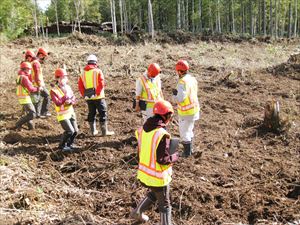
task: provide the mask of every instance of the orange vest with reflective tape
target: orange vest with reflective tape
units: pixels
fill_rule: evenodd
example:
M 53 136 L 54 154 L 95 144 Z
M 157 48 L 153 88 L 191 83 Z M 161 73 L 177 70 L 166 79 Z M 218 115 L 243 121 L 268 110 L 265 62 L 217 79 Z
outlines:
M 57 113 L 57 120 L 60 121 L 68 119 L 70 119 L 74 113 L 74 109 L 73 106 L 65 103 L 59 106 L 56 106 L 55 104 L 55 109 Z M 66 95 L 65 94 L 60 88 L 60 87 L 56 85 L 55 87 L 51 89 L 59 98 L 61 98 Z
M 17 78 L 16 82 L 17 84 L 16 95 L 17 93 L 18 100 L 21 105 L 25 104 L 29 104 L 32 103 L 32 102 L 29 91 L 26 89 L 28 88 L 26 88 L 21 85 L 22 77 L 20 74 Z
M 142 76 L 138 79 L 140 79 L 143 89 L 142 88 L 141 99 L 147 102 L 147 108 L 153 108 L 154 106 L 154 104 L 157 100 L 162 99 L 161 92 L 158 79 L 154 79 L 154 82 L 151 82 L 151 80 L 146 78 L 145 76 Z
M 172 165 L 163 165 L 159 164 L 156 160 L 157 156 L 156 155 L 157 148 L 163 136 L 166 135 L 171 136 L 166 130 L 162 128 L 158 128 L 153 130 L 149 132 L 145 132 L 141 127 L 140 129 L 136 131 L 136 136 L 138 140 L 139 156 L 139 163 L 137 177 L 141 182 L 148 186 L 157 187 L 162 187 L 167 185 L 171 182 L 172 178 L 171 179 L 172 173 Z
M 177 106 L 178 114 L 181 116 L 189 116 L 194 115 L 199 112 L 200 109 L 198 99 L 197 93 L 198 93 L 197 81 L 195 78 L 188 74 L 185 75 L 179 80 L 179 84 L 184 85 L 187 95 L 183 101 L 177 104 Z
M 98 79 L 102 74 L 102 72 L 98 69 L 92 69 L 88 71 L 84 71 L 84 73 L 81 77 L 85 90 L 86 89 L 94 88 L 96 90 L 98 86 Z M 93 100 L 98 99 L 105 98 L 104 87 L 103 88 L 100 93 L 101 94 L 91 98 L 89 98 L 89 100 Z

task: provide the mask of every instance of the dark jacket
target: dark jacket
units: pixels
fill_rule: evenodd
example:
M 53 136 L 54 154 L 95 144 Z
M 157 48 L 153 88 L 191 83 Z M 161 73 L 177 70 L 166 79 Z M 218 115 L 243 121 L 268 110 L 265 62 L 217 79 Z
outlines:
M 161 140 L 158 146 L 156 154 L 157 158 L 156 160 L 159 164 L 166 165 L 170 164 L 171 162 L 170 158 L 171 159 L 169 151 L 169 145 L 167 145 L 167 135 L 164 135 Z M 157 128 L 162 128 L 166 129 L 166 125 L 163 121 L 163 119 L 158 115 L 154 115 L 156 116 L 151 117 L 144 123 L 143 128 L 143 129 L 145 132 L 149 132 Z

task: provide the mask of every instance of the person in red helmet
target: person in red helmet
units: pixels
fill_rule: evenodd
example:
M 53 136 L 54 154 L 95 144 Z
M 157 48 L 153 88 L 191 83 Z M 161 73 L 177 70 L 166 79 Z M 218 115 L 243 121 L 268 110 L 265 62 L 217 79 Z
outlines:
M 45 58 L 48 56 L 48 52 L 43 48 L 39 48 L 37 54 L 35 55 L 31 50 L 27 50 L 25 53 L 25 61 L 30 62 L 32 66 L 32 69 L 31 80 L 34 86 L 39 88 L 40 91 L 32 96 L 33 102 L 36 108 L 37 116 L 37 117 L 46 118 L 47 116 L 51 116 L 52 115 L 48 112 L 50 103 L 50 99 L 49 92 L 46 87 L 44 81 L 41 63 L 44 63 Z
M 31 64 L 28 62 L 22 62 L 20 65 L 20 71 L 19 69 L 17 80 L 16 78 L 17 88 L 16 93 L 20 104 L 23 108 L 23 110 L 26 114 L 22 117 L 16 122 L 15 128 L 18 129 L 22 127 L 22 125 L 27 123 L 28 127 L 29 130 L 34 129 L 33 119 L 36 117 L 36 112 L 30 96 L 31 93 L 37 92 L 40 90 L 36 87 L 34 87 L 29 78 L 31 70 Z
M 88 117 L 87 119 L 89 123 L 92 135 L 94 136 L 98 134 L 98 130 L 96 128 L 96 115 L 98 110 L 100 126 L 102 136 L 110 136 L 114 135 L 114 132 L 108 130 L 108 123 L 107 106 L 105 98 L 104 85 L 104 76 L 102 71 L 98 67 L 98 58 L 92 54 L 87 57 L 87 64 L 84 69 L 84 73 L 79 77 L 78 82 L 78 86 L 80 93 L 85 99 L 87 103 L 88 107 Z
M 187 157 L 191 155 L 193 151 L 192 140 L 194 136 L 193 132 L 195 121 L 199 119 L 200 113 L 200 107 L 198 99 L 198 86 L 196 78 L 189 74 L 189 63 L 185 60 L 179 60 L 176 65 L 175 68 L 179 78 L 178 84 L 176 89 L 173 89 L 173 98 L 177 104 L 177 108 L 179 119 L 179 130 L 180 136 L 184 149 L 183 156 Z
M 77 148 L 73 144 L 76 137 L 78 133 L 78 127 L 76 117 L 74 110 L 73 105 L 76 101 L 75 96 L 71 88 L 68 84 L 68 75 L 65 69 L 57 68 L 55 72 L 56 83 L 50 92 L 51 98 L 55 105 L 55 109 L 57 113 L 57 119 L 61 125 L 64 130 L 61 140 L 59 144 L 59 148 L 63 151 L 71 151 Z
M 172 179 L 172 163 L 176 161 L 178 157 L 172 157 L 170 149 L 171 135 L 167 132 L 166 127 L 170 121 L 174 112 L 170 102 L 163 100 L 158 100 L 153 107 L 153 112 L 154 116 L 147 119 L 143 126 L 136 131 L 136 137 L 138 141 L 138 156 L 139 160 L 137 178 L 143 186 L 147 187 L 149 191 L 142 201 L 141 201 L 131 213 L 130 216 L 134 219 L 140 222 L 147 222 L 150 218 L 142 212 L 145 211 L 157 202 L 160 214 L 160 225 L 172 225 L 171 217 L 170 188 L 170 183 Z
M 135 111 L 138 112 L 142 111 L 142 117 L 143 115 L 144 123 L 149 117 L 153 116 L 153 107 L 156 101 L 160 99 L 163 99 L 163 95 L 161 89 L 161 80 L 159 75 L 161 71 L 161 70 L 160 66 L 156 63 L 151 63 L 153 64 L 150 64 L 147 71 L 141 76 L 136 80 L 136 88 Z

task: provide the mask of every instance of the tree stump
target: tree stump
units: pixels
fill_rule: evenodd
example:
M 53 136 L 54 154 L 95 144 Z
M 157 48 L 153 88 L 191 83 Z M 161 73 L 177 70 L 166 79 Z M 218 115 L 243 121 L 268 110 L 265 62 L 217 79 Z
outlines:
M 265 106 L 264 117 L 263 126 L 267 129 L 272 132 L 280 132 L 287 131 L 289 127 L 288 124 L 288 120 L 282 118 L 280 114 L 280 106 L 278 101 L 272 100 L 270 101 L 268 101 Z
M 278 101 L 271 100 L 273 101 L 268 101 L 265 106 L 264 117 L 264 121 L 263 123 L 265 127 L 269 129 L 276 130 L 280 127 L 280 121 L 279 114 L 280 110 L 279 103 Z

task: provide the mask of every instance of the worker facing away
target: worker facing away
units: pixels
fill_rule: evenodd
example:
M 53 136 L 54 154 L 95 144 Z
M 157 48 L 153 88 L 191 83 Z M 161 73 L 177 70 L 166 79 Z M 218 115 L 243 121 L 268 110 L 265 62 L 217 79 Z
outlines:
M 34 129 L 33 119 L 36 117 L 36 111 L 30 96 L 31 94 L 39 91 L 39 87 L 34 87 L 32 83 L 29 78 L 31 71 L 32 67 L 30 63 L 28 62 L 22 62 L 20 66 L 20 70 L 18 72 L 18 76 L 16 80 L 17 88 L 16 92 L 18 99 L 19 103 L 23 108 L 23 112 L 25 112 L 25 115 L 18 120 L 15 126 L 16 130 L 17 129 L 21 128 L 23 124 L 27 124 L 28 125 L 28 129 L 30 130 Z
M 161 80 L 159 75 L 161 71 L 161 70 L 160 66 L 156 63 L 151 63 L 153 64 L 150 64 L 146 72 L 136 80 L 136 89 L 135 110 L 137 112 L 142 112 L 142 117 L 143 115 L 144 122 L 153 115 L 153 108 L 156 101 L 160 99 L 163 99 L 163 95 L 161 89 Z
M 55 72 L 56 83 L 50 92 L 51 98 L 55 105 L 55 109 L 57 114 L 57 119 L 60 124 L 64 130 L 61 140 L 59 144 L 59 148 L 63 151 L 71 151 L 77 148 L 73 143 L 78 133 L 78 127 L 76 117 L 74 110 L 73 105 L 76 101 L 75 96 L 71 88 L 68 84 L 68 78 L 67 73 L 65 69 L 58 68 Z
M 87 59 L 87 64 L 84 69 L 84 73 L 79 77 L 78 83 L 78 87 L 81 94 L 86 100 L 88 107 L 88 120 L 90 127 L 92 135 L 97 135 L 98 131 L 96 127 L 96 116 L 97 110 L 99 115 L 100 127 L 103 136 L 109 136 L 114 135 L 114 132 L 108 130 L 108 124 L 107 105 L 105 99 L 104 87 L 105 85 L 104 80 L 104 76 L 102 72 L 98 67 L 97 62 L 98 64 L 98 58 L 94 55 L 89 55 Z
M 177 108 L 179 120 L 179 130 L 180 136 L 184 149 L 183 156 L 187 157 L 191 155 L 193 151 L 193 142 L 192 142 L 194 135 L 193 131 L 194 127 L 195 121 L 199 119 L 200 109 L 198 98 L 198 87 L 197 80 L 193 76 L 188 73 L 189 69 L 189 65 L 187 61 L 183 60 L 179 60 L 176 65 L 176 71 L 178 75 L 179 79 L 176 89 L 173 89 L 173 98 L 177 104 Z
M 49 110 L 50 100 L 49 92 L 46 87 L 44 81 L 43 72 L 41 64 L 43 64 L 45 60 L 48 55 L 48 52 L 43 48 L 39 48 L 37 54 L 35 55 L 31 50 L 27 50 L 25 53 L 25 61 L 27 61 L 31 63 L 32 67 L 32 72 L 30 78 L 34 86 L 39 88 L 39 92 L 36 93 L 31 96 L 36 109 L 37 115 L 37 117 L 45 118 L 52 115 L 47 111 Z
M 147 120 L 141 128 L 136 131 L 136 137 L 138 141 L 138 151 L 139 163 L 138 167 L 137 178 L 143 186 L 147 187 L 149 191 L 145 198 L 143 199 L 131 213 L 131 217 L 140 222 L 147 222 L 150 218 L 142 212 L 146 210 L 157 201 L 160 215 L 160 225 L 171 225 L 171 208 L 169 192 L 170 192 L 170 183 L 172 179 L 172 163 L 178 160 L 171 157 L 170 146 L 171 135 L 166 131 L 166 127 L 171 119 L 173 114 L 173 110 L 172 106 L 168 101 L 162 100 L 158 100 L 154 105 L 153 110 L 154 116 L 147 119 Z

